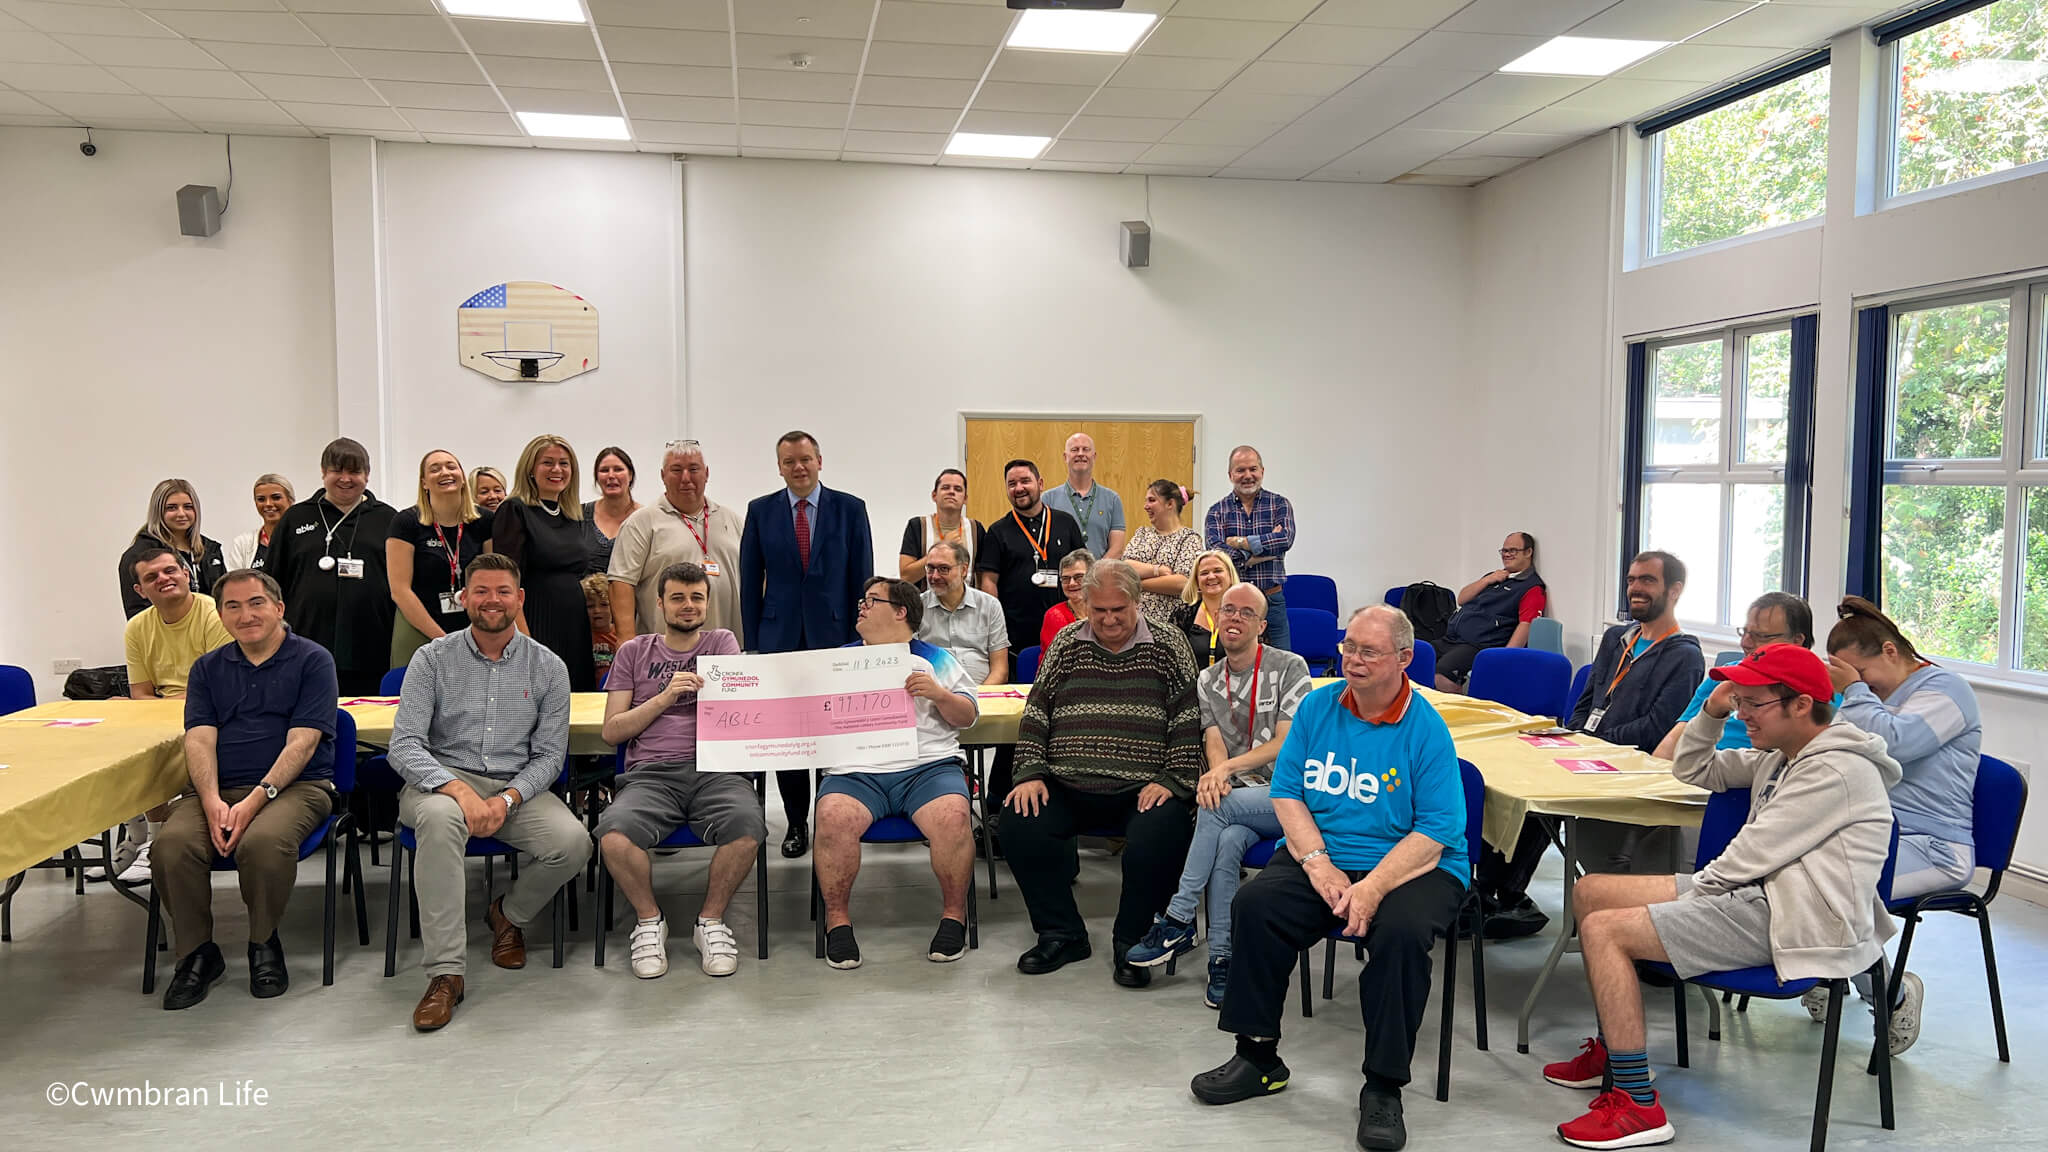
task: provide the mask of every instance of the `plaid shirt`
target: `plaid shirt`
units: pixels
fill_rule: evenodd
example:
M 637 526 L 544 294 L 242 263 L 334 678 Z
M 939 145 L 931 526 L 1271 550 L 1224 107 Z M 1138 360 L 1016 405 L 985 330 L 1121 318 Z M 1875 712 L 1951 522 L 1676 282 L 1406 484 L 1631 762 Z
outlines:
M 523 801 L 531 801 L 550 786 L 562 772 L 569 739 L 570 691 L 566 666 L 558 656 L 527 636 L 515 634 L 498 661 L 485 658 L 467 627 L 422 646 L 412 658 L 406 674 L 389 751 L 390 764 L 413 788 L 430 793 L 454 779 L 450 767 L 481 774 L 518 789 Z
M 1255 499 L 1249 515 L 1234 491 L 1209 509 L 1205 519 L 1206 548 L 1227 551 L 1242 579 L 1267 593 L 1279 588 L 1286 579 L 1285 554 L 1293 545 L 1295 538 L 1294 512 L 1287 498 L 1262 489 Z M 1250 550 L 1227 549 L 1223 541 L 1232 536 L 1246 536 Z

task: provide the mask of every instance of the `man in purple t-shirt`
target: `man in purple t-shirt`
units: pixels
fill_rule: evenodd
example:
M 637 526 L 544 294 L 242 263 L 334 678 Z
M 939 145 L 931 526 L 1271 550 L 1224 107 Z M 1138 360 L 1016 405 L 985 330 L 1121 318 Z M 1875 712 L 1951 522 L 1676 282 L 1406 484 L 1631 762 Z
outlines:
M 647 980 L 666 973 L 668 927 L 652 891 L 650 850 L 684 823 L 704 842 L 715 846 L 704 901 L 695 923 L 694 938 L 705 974 L 720 977 L 737 971 L 738 949 L 723 913 L 748 872 L 767 830 L 762 802 L 744 775 L 698 772 L 696 765 L 696 700 L 703 681 L 695 670 L 699 657 L 740 654 L 740 647 L 730 630 L 702 628 L 711 599 L 706 570 L 694 563 L 677 563 L 663 569 L 658 581 L 665 632 L 636 635 L 618 649 L 609 673 L 603 740 L 625 746 L 625 769 L 613 802 L 603 811 L 594 831 L 607 868 L 638 916 L 629 940 L 634 975 Z

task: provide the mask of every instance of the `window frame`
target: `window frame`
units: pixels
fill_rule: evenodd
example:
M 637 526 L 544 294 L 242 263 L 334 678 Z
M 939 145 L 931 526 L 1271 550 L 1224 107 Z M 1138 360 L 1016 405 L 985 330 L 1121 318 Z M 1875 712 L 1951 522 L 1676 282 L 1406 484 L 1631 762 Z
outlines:
M 1922 27 L 1914 27 L 1889 40 L 1883 39 L 1883 24 L 1871 29 L 1880 35 L 1880 66 L 1883 79 L 1879 110 L 1884 118 L 1877 140 L 1882 151 L 1876 173 L 1879 211 L 2048 173 L 2048 158 L 1908 192 L 1899 192 L 1900 149 L 1899 144 L 1900 89 L 1899 78 L 1905 41 L 1912 36 L 2001 1 L 1987 0 L 1961 7 Z
M 1994 663 L 1988 664 L 1945 653 L 1917 636 L 1915 640 L 1931 657 L 1997 678 L 2048 687 L 2048 669 L 2031 670 L 2018 667 L 2024 642 L 2028 495 L 2035 489 L 2048 489 L 2048 424 L 2042 416 L 2048 405 L 2048 279 L 2037 275 L 1999 285 L 1889 302 L 1886 317 L 1883 452 L 1876 464 L 1877 555 L 1883 555 L 1883 504 L 1889 488 L 1929 486 L 1996 488 L 2003 492 L 2001 565 Z M 1895 456 L 1897 376 L 1896 335 L 1900 318 L 1908 313 L 2004 300 L 2008 306 L 2002 454 L 1995 458 L 1927 459 Z M 1884 578 L 1881 563 L 1866 591 L 1883 591 Z
M 1681 599 L 1681 621 L 1692 627 L 1734 634 L 1746 605 L 1733 603 L 1736 491 L 1743 487 L 1776 487 L 1783 493 L 1780 587 L 1804 596 L 1809 572 L 1810 517 L 1804 515 L 1804 503 L 1810 496 L 1811 444 L 1801 445 L 1794 415 L 1802 374 L 1797 361 L 1801 345 L 1794 328 L 1801 319 L 1811 320 L 1811 313 L 1663 335 L 1641 341 L 1644 359 L 1642 386 L 1631 401 L 1641 406 L 1641 424 L 1635 449 L 1642 464 L 1633 481 L 1636 509 L 1634 539 L 1625 541 L 1624 569 L 1631 555 L 1656 542 L 1646 539 L 1652 485 L 1675 484 L 1716 487 L 1720 493 L 1715 603 L 1707 615 L 1691 615 Z M 1717 458 L 1711 463 L 1659 464 L 1652 459 L 1656 433 L 1656 361 L 1663 349 L 1717 340 L 1721 346 L 1721 387 Z M 1749 340 L 1757 335 L 1785 332 L 1791 345 L 1787 368 L 1785 458 L 1772 462 L 1741 461 L 1749 399 Z M 1794 458 L 1803 451 L 1807 455 L 1802 468 Z M 1810 389 L 1811 366 L 1805 375 Z

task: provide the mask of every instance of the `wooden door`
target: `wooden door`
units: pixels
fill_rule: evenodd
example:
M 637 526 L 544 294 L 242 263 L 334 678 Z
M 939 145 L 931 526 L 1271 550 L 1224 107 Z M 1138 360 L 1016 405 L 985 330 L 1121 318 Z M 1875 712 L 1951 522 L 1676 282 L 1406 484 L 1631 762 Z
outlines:
M 968 515 L 990 526 L 1010 508 L 1003 482 L 1002 466 L 1012 459 L 1030 459 L 1036 464 L 1048 489 L 1065 481 L 1064 444 L 1076 432 L 1089 434 L 1096 444 L 1095 481 L 1115 491 L 1124 504 L 1128 532 L 1147 522 L 1143 510 L 1144 491 L 1156 479 L 1170 479 L 1189 488 L 1194 497 L 1182 513 L 1182 523 L 1200 529 L 1203 506 L 1199 493 L 1194 493 L 1196 428 L 1193 417 L 1155 419 L 1086 417 L 969 417 L 965 421 L 965 470 L 969 479 Z

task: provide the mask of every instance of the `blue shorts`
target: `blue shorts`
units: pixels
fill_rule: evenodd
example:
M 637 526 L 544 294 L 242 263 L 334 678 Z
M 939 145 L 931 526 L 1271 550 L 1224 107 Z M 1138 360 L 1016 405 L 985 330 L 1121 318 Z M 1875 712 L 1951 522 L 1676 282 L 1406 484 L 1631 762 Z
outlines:
M 969 799 L 963 760 L 948 758 L 896 772 L 884 773 L 858 772 L 824 776 L 818 788 L 819 799 L 834 794 L 846 795 L 862 803 L 876 822 L 894 814 L 909 817 L 933 800 L 949 795 Z

